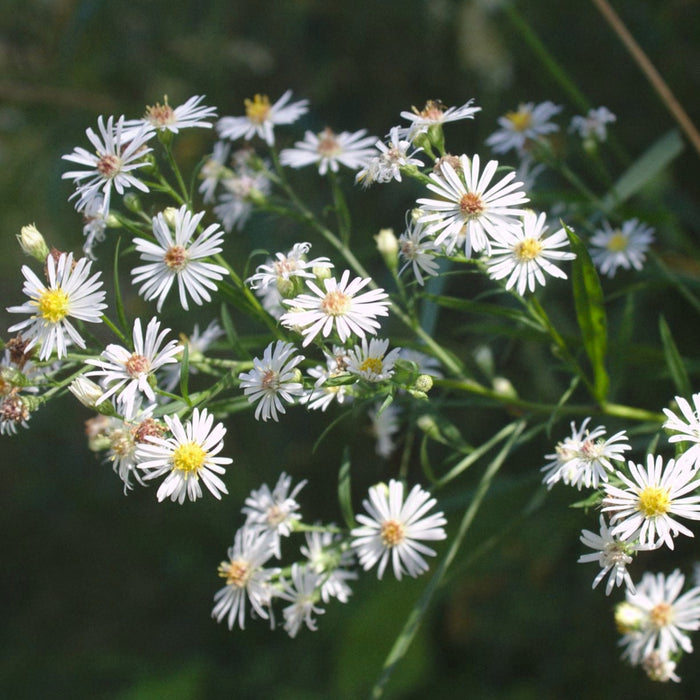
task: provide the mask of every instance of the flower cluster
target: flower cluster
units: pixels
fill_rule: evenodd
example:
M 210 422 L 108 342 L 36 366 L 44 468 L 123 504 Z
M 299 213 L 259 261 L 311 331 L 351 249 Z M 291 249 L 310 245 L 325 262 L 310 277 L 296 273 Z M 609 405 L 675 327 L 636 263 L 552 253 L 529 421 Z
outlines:
M 694 408 L 684 397 L 675 397 L 682 416 L 664 408 L 667 419 L 663 427 L 670 432 L 669 444 L 683 444 L 674 458 L 666 459 L 661 455 L 647 454 L 645 462 L 624 461 L 624 452 L 632 449 L 624 430 L 606 439 L 604 426 L 588 430 L 589 417 L 577 428 L 571 423 L 572 434 L 558 444 L 554 453 L 546 456 L 551 460 L 543 469 L 545 484 L 550 488 L 557 483 L 598 490 L 597 497 L 586 502 L 600 504 L 599 533 L 584 529 L 580 539 L 592 552 L 580 556 L 579 563 L 597 562 L 600 569 L 593 582 L 594 589 L 607 575 L 606 594 L 610 595 L 615 587 L 625 586 L 627 601 L 617 607 L 616 620 L 623 635 L 624 657 L 634 665 L 641 665 L 653 680 L 679 680 L 675 668 L 681 652 L 691 653 L 692 647 L 688 632 L 700 628 L 700 588 L 693 588 L 681 595 L 685 577 L 677 570 L 667 577 L 662 574 L 644 573 L 640 584 L 635 585 L 627 568 L 638 554 L 665 547 L 673 551 L 675 538 L 680 535 L 694 537 L 692 530 L 681 521 L 700 521 L 700 421 L 698 417 L 700 393 L 692 396 Z
M 500 160 L 446 150 L 445 127 L 480 113 L 473 100 L 449 108 L 437 99 L 399 115 L 402 120 L 379 139 L 364 130 L 307 129 L 301 139 L 287 132 L 310 108 L 288 90 L 274 102 L 262 93 L 243 101 L 244 115 L 222 117 L 197 94 L 173 109 L 166 96 L 137 119 L 104 115 L 85 133 L 91 149 L 79 146 L 63 157 L 74 168 L 62 176 L 73 185 L 68 197 L 83 220 L 83 257 L 50 247 L 34 225 L 23 228 L 19 245 L 37 264 L 22 266 L 25 302 L 7 309 L 25 319 L 10 326 L 0 365 L 0 435 L 11 435 L 28 426 L 33 410 L 67 392 L 95 413 L 84 425 L 89 448 L 110 464 L 126 492 L 157 482 L 156 501 L 222 500 L 231 489 L 236 446 L 225 437 L 245 424 L 293 421 L 292 411 L 325 425 L 319 435 L 340 433 L 340 417 L 354 420 L 344 455 L 358 449 L 357 430 L 373 435 L 375 454 L 352 469 L 362 483 L 387 472 L 387 481 L 372 486 L 355 516 L 348 481 L 341 481 L 340 505 L 346 527 L 304 520 L 299 499 L 307 482 L 283 471 L 271 489 L 266 483 L 251 492 L 240 512 L 244 520 L 217 571 L 225 584 L 214 596 L 213 618 L 242 629 L 249 615 L 282 625 L 291 637 L 315 627 L 331 600 L 347 603 L 360 570 L 411 578 L 426 573 L 434 544 L 446 538 L 446 519 L 429 490 L 405 484 L 419 466 L 437 490 L 461 478 L 467 467 L 499 443 L 502 456 L 563 416 L 590 414 L 592 404 L 573 405 L 587 391 L 602 414 L 638 420 L 671 433 L 666 444 L 656 439 L 654 453 L 637 457 L 631 425 L 613 434 L 587 417 L 546 456 L 542 480 L 548 490 L 563 485 L 591 492 L 581 505 L 598 508 L 598 531 L 584 529 L 579 540 L 588 550 L 578 562 L 599 564 L 592 587 L 605 580 L 606 595 L 624 586 L 627 599 L 616 612 L 625 658 L 656 680 L 677 680 L 676 662 L 692 649 L 689 634 L 700 626 L 700 587 L 683 592 L 684 576 L 644 573 L 636 585 L 630 571 L 637 558 L 693 535 L 691 524 L 700 517 L 700 393 L 658 413 L 612 403 L 609 392 L 604 288 L 641 271 L 657 232 L 609 205 L 541 196 L 534 182 L 544 170 L 554 177 L 561 165 L 560 144 L 568 138 L 579 155 L 599 155 L 615 117 L 604 107 L 573 117 L 567 130 L 556 123 L 564 105 L 528 102 L 501 117 L 485 144 Z M 389 223 L 375 235 L 377 258 L 366 265 L 358 257 L 376 233 L 356 230 L 343 189 L 346 180 L 362 187 L 416 187 L 401 205 L 398 237 Z M 570 389 L 553 405 L 527 395 L 529 378 L 513 382 L 501 374 L 506 359 L 494 349 L 505 336 L 512 351 L 541 341 L 549 366 L 542 375 L 556 385 L 554 371 L 570 375 Z M 452 415 L 476 407 L 501 409 L 506 425 L 475 448 Z M 215 140 L 192 174 L 180 172 L 171 143 L 189 128 Z M 331 192 L 332 205 L 315 210 L 296 189 L 297 170 L 311 165 Z M 489 469 L 479 484 L 465 483 L 454 503 L 473 493 L 464 522 L 471 522 L 493 471 Z M 116 276 L 113 295 L 104 290 L 103 269 L 126 269 L 136 301 L 123 296 Z M 471 347 L 471 312 L 494 318 L 481 349 Z M 666 333 L 664 349 L 675 383 L 688 385 L 682 359 Z M 552 294 L 576 310 L 576 333 L 543 303 Z M 114 262 L 99 261 L 100 246 L 113 238 Z M 259 235 L 273 217 L 286 221 L 265 241 Z M 182 331 L 181 318 L 192 311 L 198 316 L 189 337 Z M 297 557 L 282 563 L 291 541 L 303 534 Z M 255 245 L 240 234 L 254 220 Z M 448 455 L 433 465 L 432 445 Z M 467 532 L 461 527 L 447 565 Z M 477 297 L 462 284 L 474 278 Z
M 437 502 L 417 484 L 404 499 L 404 484 L 395 480 L 369 488 L 369 501 L 362 502 L 367 513 L 356 516 L 361 525 L 347 533 L 334 525 L 304 524 L 297 497 L 306 482 L 302 480 L 292 489 L 292 478 L 283 472 L 272 491 L 266 483 L 249 495 L 241 512 L 246 518 L 218 571 L 226 585 L 215 594 L 212 615 L 218 622 L 226 619 L 229 628 L 244 627 L 247 603 L 257 616 L 270 621 L 271 627 L 275 626 L 274 606 L 278 599 L 287 603 L 282 611 L 285 631 L 294 638 L 304 626 L 311 630 L 317 630 L 316 617 L 326 611 L 322 606 L 334 599 L 346 604 L 352 592 L 349 582 L 358 578 L 357 561 L 365 571 L 378 565 L 378 577 L 382 578 L 389 558 L 397 580 L 406 573 L 413 577 L 428 571 L 425 555 L 434 556 L 435 551 L 421 542 L 445 539 L 445 519 L 442 512 L 427 515 Z M 305 542 L 299 550 L 303 558 L 284 568 L 268 565 L 282 558 L 282 540 L 304 532 Z

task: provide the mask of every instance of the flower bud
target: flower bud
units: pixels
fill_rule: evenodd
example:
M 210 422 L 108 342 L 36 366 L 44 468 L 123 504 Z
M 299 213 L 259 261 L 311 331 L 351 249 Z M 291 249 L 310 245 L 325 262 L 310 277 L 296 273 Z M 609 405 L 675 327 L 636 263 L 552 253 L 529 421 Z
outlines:
M 316 266 L 312 268 L 312 271 L 318 281 L 322 282 L 323 280 L 328 279 L 332 276 L 331 268 L 323 266 Z
M 426 393 L 432 389 L 433 385 L 433 379 L 430 375 L 426 374 L 421 374 L 416 380 L 414 387 L 418 391 Z
M 130 212 L 135 213 L 140 213 L 143 209 L 140 198 L 137 194 L 130 192 L 124 195 L 123 200 L 124 205 Z
M 84 406 L 91 409 L 96 409 L 97 402 L 104 393 L 100 386 L 88 378 L 80 375 L 69 384 L 68 389 L 80 402 Z
M 393 229 L 389 228 L 385 228 L 380 230 L 378 234 L 374 237 L 377 245 L 377 249 L 384 259 L 387 266 L 390 270 L 396 270 L 398 265 L 398 253 L 399 247 L 398 240 L 395 235 Z
M 162 214 L 167 224 L 171 229 L 175 229 L 177 213 L 178 213 L 178 209 L 174 207 L 168 207 L 163 210 Z
M 615 610 L 615 621 L 618 631 L 622 634 L 628 634 L 632 632 L 640 630 L 644 620 L 644 612 L 638 607 L 632 604 L 625 602 L 618 604 Z
M 20 235 L 17 236 L 18 241 L 24 253 L 43 263 L 49 254 L 49 249 L 43 237 L 34 224 L 22 226 Z

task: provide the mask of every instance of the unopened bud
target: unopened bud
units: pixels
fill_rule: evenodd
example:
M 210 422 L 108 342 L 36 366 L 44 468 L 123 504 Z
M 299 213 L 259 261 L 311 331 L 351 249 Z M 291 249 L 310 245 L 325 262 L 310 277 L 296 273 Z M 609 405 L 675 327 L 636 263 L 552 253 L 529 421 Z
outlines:
M 134 193 L 129 192 L 124 195 L 123 200 L 124 205 L 130 212 L 135 213 L 139 213 L 143 210 L 141 202 L 140 197 Z
M 48 247 L 43 237 L 34 224 L 22 226 L 20 235 L 17 236 L 18 241 L 24 253 L 43 263 L 46 259 L 50 252 Z
M 393 229 L 389 228 L 385 228 L 380 230 L 378 234 L 374 237 L 377 245 L 378 250 L 384 259 L 387 266 L 390 270 L 396 270 L 398 263 L 398 255 L 399 247 L 398 240 L 395 235 Z
M 312 271 L 318 281 L 322 281 L 331 277 L 332 273 L 331 268 L 324 266 L 316 266 L 312 268 Z
M 426 374 L 421 374 L 416 380 L 414 387 L 418 391 L 426 393 L 432 389 L 433 385 L 433 379 L 430 375 Z
M 80 402 L 84 406 L 91 409 L 96 409 L 98 401 L 104 393 L 100 386 L 88 378 L 83 376 L 79 376 L 69 384 L 69 390 Z
M 517 393 L 513 385 L 507 378 L 498 376 L 493 379 L 492 384 L 494 391 L 501 396 L 511 398 L 517 398 Z
M 176 225 L 176 218 L 178 211 L 178 209 L 174 207 L 168 207 L 162 211 L 163 217 L 170 228 L 174 230 Z

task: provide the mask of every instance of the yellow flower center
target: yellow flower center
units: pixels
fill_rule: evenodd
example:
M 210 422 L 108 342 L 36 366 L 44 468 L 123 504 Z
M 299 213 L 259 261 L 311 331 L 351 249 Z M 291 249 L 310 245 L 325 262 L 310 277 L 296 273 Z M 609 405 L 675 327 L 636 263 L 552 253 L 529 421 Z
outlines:
M 235 560 L 230 562 L 222 562 L 218 568 L 218 575 L 222 578 L 226 579 L 226 584 L 238 588 L 244 588 L 250 575 L 250 568 L 247 561 L 241 560 Z
M 463 195 L 459 203 L 460 213 L 467 219 L 477 218 L 485 209 L 484 203 L 479 194 L 470 192 Z
M 647 486 L 639 495 L 638 510 L 643 513 L 645 517 L 650 518 L 667 513 L 670 507 L 671 501 L 668 489 L 659 487 Z
M 182 444 L 177 447 L 173 453 L 172 457 L 173 469 L 184 472 L 187 476 L 191 473 L 196 475 L 203 465 L 207 455 L 206 451 L 197 443 L 191 441 L 190 443 Z
M 665 602 L 661 602 L 652 608 L 649 615 L 651 623 L 655 628 L 660 629 L 670 624 L 672 620 L 672 606 Z
M 387 520 L 382 523 L 381 530 L 381 535 L 382 543 L 387 547 L 393 547 L 399 544 L 404 540 L 405 534 L 405 529 L 402 523 L 395 520 Z
M 57 323 L 64 319 L 69 313 L 70 306 L 68 294 L 60 287 L 55 289 L 46 289 L 40 295 L 38 303 L 39 314 L 47 321 L 53 323 Z
M 528 111 L 519 110 L 515 112 L 508 112 L 505 116 L 511 123 L 514 131 L 523 132 L 530 127 L 532 120 L 532 114 Z
M 514 246 L 514 254 L 519 260 L 525 262 L 530 261 L 538 257 L 543 248 L 542 244 L 537 239 L 531 238 L 527 238 Z
M 339 316 L 343 315 L 349 310 L 351 303 L 351 297 L 339 290 L 331 291 L 325 296 L 320 305 L 321 309 L 327 314 L 333 316 Z
M 164 98 L 164 104 L 157 103 L 153 106 L 146 107 L 145 119 L 154 126 L 159 127 L 174 123 L 176 121 L 174 111 L 168 103 L 167 94 Z
M 364 372 L 369 372 L 375 374 L 380 374 L 382 370 L 383 366 L 382 360 L 379 358 L 375 358 L 371 357 L 364 360 L 360 366 L 360 370 Z
M 605 247 L 611 252 L 621 252 L 627 249 L 628 245 L 628 239 L 620 230 L 616 230 L 610 238 Z
M 166 266 L 175 272 L 179 272 L 187 266 L 188 260 L 187 250 L 182 245 L 176 245 L 170 247 L 166 252 L 164 256 L 164 261 Z
M 245 99 L 244 101 L 247 118 L 252 122 L 258 124 L 262 124 L 268 117 L 270 110 L 270 105 L 269 98 L 265 95 L 256 94 L 253 100 Z

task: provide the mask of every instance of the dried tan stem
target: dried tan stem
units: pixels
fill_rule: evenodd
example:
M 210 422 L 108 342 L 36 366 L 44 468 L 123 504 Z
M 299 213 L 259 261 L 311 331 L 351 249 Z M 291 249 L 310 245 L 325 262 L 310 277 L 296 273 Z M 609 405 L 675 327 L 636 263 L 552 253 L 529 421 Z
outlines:
M 628 50 L 632 57 L 641 69 L 700 156 L 700 134 L 693 123 L 664 80 L 616 13 L 606 0 L 592 0 L 613 30 Z

